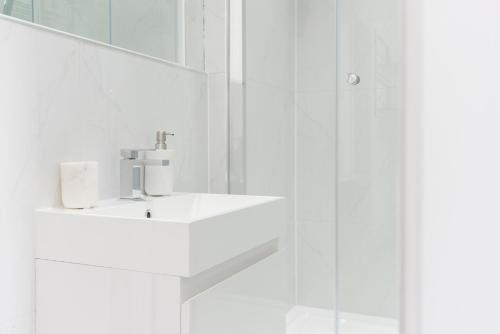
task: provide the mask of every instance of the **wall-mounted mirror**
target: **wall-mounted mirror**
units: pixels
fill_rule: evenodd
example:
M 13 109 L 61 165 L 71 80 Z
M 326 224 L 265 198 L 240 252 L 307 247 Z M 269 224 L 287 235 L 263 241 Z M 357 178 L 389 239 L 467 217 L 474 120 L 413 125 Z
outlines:
M 213 40 L 224 40 L 225 26 L 225 7 L 217 8 L 217 2 L 224 4 L 224 1 L 208 1 L 215 3 L 210 8 L 204 0 L 81 0 L 0 0 L 0 12 L 5 15 L 105 43 L 200 70 L 207 70 L 206 50 L 207 40 L 210 36 L 207 32 L 208 25 L 215 21 L 217 26 L 223 25 L 218 33 L 223 35 Z M 217 33 L 214 28 L 213 33 Z

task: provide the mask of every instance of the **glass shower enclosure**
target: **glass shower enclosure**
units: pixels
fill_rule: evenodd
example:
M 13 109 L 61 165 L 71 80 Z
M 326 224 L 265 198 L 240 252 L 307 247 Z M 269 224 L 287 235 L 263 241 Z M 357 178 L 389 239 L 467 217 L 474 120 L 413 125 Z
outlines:
M 338 0 L 337 5 L 337 178 L 336 186 L 337 192 L 336 216 L 337 236 L 337 325 L 338 333 L 398 333 L 400 278 L 401 175 L 402 105 L 403 101 L 402 76 L 402 8 L 400 0 Z
M 243 1 L 242 96 L 239 89 L 230 91 L 229 134 L 230 155 L 229 188 L 237 193 L 284 196 L 289 202 L 289 224 L 281 256 L 272 267 L 282 269 L 275 277 L 280 284 L 271 292 L 258 288 L 260 298 L 274 305 L 285 305 L 284 329 L 279 327 L 280 319 L 276 320 L 275 331 L 259 328 L 260 333 L 317 334 L 399 334 L 401 246 L 401 154 L 403 101 L 402 72 L 402 0 L 305 0 L 270 2 L 259 0 Z M 268 315 L 280 307 L 254 307 L 253 312 L 274 320 L 281 315 Z M 294 18 L 278 20 L 277 15 Z
M 257 314 L 274 326 L 262 326 L 252 333 L 325 334 L 398 334 L 399 328 L 401 253 L 401 180 L 403 101 L 402 72 L 402 0 L 305 0 L 270 2 L 262 0 L 243 0 L 242 57 L 239 52 L 231 53 L 230 62 L 237 60 L 243 74 L 229 84 L 239 88 L 230 90 L 229 133 L 230 158 L 229 189 L 235 193 L 284 196 L 289 204 L 289 222 L 282 250 L 269 266 L 280 270 L 266 284 L 272 291 L 256 286 L 244 298 L 259 296 L 258 300 L 247 314 Z M 221 319 L 213 333 L 224 333 L 226 321 Z M 277 16 L 294 18 L 278 20 Z

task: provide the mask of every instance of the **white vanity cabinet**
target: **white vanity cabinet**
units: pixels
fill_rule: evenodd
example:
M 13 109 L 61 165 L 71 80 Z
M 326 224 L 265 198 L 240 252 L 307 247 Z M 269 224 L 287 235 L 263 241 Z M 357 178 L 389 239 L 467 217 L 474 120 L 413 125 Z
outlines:
M 36 260 L 36 334 L 43 334 L 161 334 L 180 333 L 181 305 L 179 283 L 179 278 L 163 275 L 52 261 Z
M 283 252 L 277 252 L 193 297 L 182 302 L 182 291 L 179 278 L 163 275 L 43 260 L 36 260 L 36 334 L 232 334 L 284 334 L 286 326 L 286 314 L 289 308 L 287 297 L 288 289 L 285 267 L 281 265 L 285 259 Z
M 225 295 L 225 288 L 236 283 L 239 296 L 247 295 L 245 289 L 256 289 L 255 283 L 282 285 L 271 267 L 262 265 L 280 253 L 280 242 L 285 230 L 285 206 L 283 198 L 270 197 L 199 194 L 177 194 L 171 197 L 152 200 L 148 202 L 104 201 L 95 209 L 69 210 L 58 208 L 39 209 L 36 214 L 36 334 L 199 334 L 196 324 L 203 324 L 204 314 L 210 314 L 211 303 L 219 299 L 220 292 Z M 217 313 L 216 322 L 207 326 L 207 333 L 217 333 L 209 329 L 222 326 Z M 202 314 L 196 311 L 206 309 Z

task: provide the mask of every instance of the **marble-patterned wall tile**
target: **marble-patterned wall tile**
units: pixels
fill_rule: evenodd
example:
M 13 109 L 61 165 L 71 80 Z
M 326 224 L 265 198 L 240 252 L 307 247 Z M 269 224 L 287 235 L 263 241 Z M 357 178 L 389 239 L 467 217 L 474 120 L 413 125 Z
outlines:
M 245 30 L 246 36 L 246 52 L 245 56 L 246 64 L 246 78 L 248 82 L 252 81 L 289 89 L 293 89 L 294 81 L 294 68 L 293 64 L 294 44 L 294 8 L 293 3 L 288 0 L 263 1 L 258 0 L 245 1 L 245 12 L 247 17 Z
M 228 160 L 229 156 L 227 135 L 228 137 L 228 124 L 227 82 L 226 31 L 226 0 L 204 0 L 204 54 L 205 70 L 209 76 L 209 125 L 210 147 L 210 191 L 216 193 L 227 193 L 229 190 L 228 177 Z
M 228 176 L 227 172 L 228 158 L 228 134 L 227 95 L 226 85 L 227 81 L 225 73 L 215 73 L 213 74 L 208 74 L 209 80 L 209 135 L 210 141 L 209 145 L 210 177 L 209 189 L 211 193 L 228 193 Z
M 297 123 L 296 127 L 297 169 L 296 175 L 297 189 L 297 266 L 298 279 L 297 286 L 298 303 L 312 307 L 332 309 L 334 305 L 335 279 L 335 232 L 336 153 L 336 23 L 335 0 L 297 0 L 297 57 L 296 62 L 297 88 L 296 97 Z
M 297 218 L 299 222 L 306 221 L 331 222 L 335 221 L 335 172 L 336 158 L 335 153 L 336 101 L 334 92 L 311 92 L 307 93 L 297 93 Z
M 336 0 L 298 0 L 297 6 L 297 88 L 299 92 L 309 91 L 334 92 L 336 87 Z
M 298 269 L 298 281 L 300 285 L 300 289 L 298 289 L 298 300 L 301 305 L 317 308 L 334 309 L 335 303 L 335 227 L 334 221 L 314 222 L 301 221 L 298 226 L 297 237 Z
M 205 57 L 204 34 L 205 36 L 204 27 L 204 0 L 184 0 L 184 13 L 185 44 L 184 48 L 185 58 L 185 65 L 201 70 L 205 70 Z
M 226 0 L 204 0 L 205 30 L 205 70 L 209 73 L 221 73 L 226 71 Z
M 293 127 L 294 121 L 293 86 L 293 26 L 293 4 L 285 0 L 281 0 L 270 2 L 261 0 L 257 1 L 245 1 L 246 28 L 245 49 L 246 107 L 245 113 L 246 139 L 247 191 L 253 193 L 283 195 L 292 201 L 293 181 Z
M 244 70 L 245 86 L 244 101 L 245 167 L 245 187 L 248 194 L 284 196 L 288 205 L 287 237 L 282 240 L 283 256 L 276 260 L 275 266 L 285 268 L 286 275 L 282 280 L 279 290 L 287 303 L 293 302 L 295 298 L 294 289 L 295 285 L 294 268 L 294 181 L 294 115 L 293 72 L 294 66 L 293 51 L 293 17 L 294 9 L 293 2 L 285 0 L 271 1 L 253 0 L 244 2 L 245 44 L 243 49 L 245 62 Z
M 230 112 L 229 123 L 230 142 L 229 155 L 229 178 L 230 192 L 236 194 L 242 194 L 246 193 L 246 149 L 245 100 L 246 93 L 244 84 L 240 82 L 231 81 L 229 91 L 229 108 Z
M 293 184 L 293 138 L 293 93 L 287 90 L 275 87 L 248 82 L 246 94 L 246 148 L 247 192 L 253 194 L 286 196 L 288 201 L 292 202 Z
M 9 161 L 0 165 L 0 174 L 5 176 L 0 193 L 0 265 L 3 271 L 0 280 L 0 333 L 5 334 L 33 334 L 33 288 L 34 284 L 33 261 L 33 211 L 36 207 L 60 204 L 58 163 L 69 160 L 95 160 L 99 162 L 100 184 L 100 198 L 118 196 L 119 149 L 126 147 L 150 147 L 154 145 L 156 129 L 163 128 L 174 131 L 177 135 L 170 143 L 177 153 L 175 161 L 176 175 L 176 191 L 208 191 L 208 119 L 207 76 L 203 73 L 185 69 L 118 50 L 18 23 L 6 18 L 0 18 L 0 71 L 4 80 L 0 80 L 0 109 L 3 113 L 0 125 L 0 148 Z

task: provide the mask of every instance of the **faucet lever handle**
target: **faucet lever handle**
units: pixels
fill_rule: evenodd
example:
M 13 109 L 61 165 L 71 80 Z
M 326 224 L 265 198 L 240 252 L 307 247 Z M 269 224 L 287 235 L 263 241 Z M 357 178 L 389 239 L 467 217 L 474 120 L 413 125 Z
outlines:
M 131 160 L 145 160 L 145 156 L 147 151 L 149 151 L 150 150 L 142 149 L 121 149 L 120 151 L 120 155 L 122 159 Z

